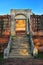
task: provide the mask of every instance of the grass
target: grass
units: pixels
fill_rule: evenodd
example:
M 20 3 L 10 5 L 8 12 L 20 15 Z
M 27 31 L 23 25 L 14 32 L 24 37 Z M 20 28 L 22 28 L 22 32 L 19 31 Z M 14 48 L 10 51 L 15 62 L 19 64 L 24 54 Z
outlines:
M 38 58 L 43 59 L 43 53 L 39 53 L 38 56 Z
M 0 53 L 0 61 L 4 60 L 3 59 L 3 53 Z

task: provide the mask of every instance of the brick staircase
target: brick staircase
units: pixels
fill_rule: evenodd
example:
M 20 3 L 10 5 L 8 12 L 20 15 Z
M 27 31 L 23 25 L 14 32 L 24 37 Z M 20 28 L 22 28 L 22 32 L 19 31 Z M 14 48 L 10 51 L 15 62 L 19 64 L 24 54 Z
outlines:
M 18 36 L 17 34 L 16 38 L 14 37 L 13 37 L 11 46 L 11 50 L 8 57 L 11 58 L 15 58 L 13 57 L 20 58 L 31 58 L 32 57 L 30 53 L 30 47 L 29 38 L 25 35 L 20 35 Z

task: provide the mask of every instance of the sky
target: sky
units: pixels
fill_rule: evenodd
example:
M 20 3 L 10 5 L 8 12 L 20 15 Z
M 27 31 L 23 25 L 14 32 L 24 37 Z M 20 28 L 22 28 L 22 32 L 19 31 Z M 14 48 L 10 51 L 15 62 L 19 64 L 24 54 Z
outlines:
M 0 14 L 9 14 L 10 13 L 10 9 L 31 9 L 33 13 L 38 14 L 43 14 L 43 0 L 0 0 Z

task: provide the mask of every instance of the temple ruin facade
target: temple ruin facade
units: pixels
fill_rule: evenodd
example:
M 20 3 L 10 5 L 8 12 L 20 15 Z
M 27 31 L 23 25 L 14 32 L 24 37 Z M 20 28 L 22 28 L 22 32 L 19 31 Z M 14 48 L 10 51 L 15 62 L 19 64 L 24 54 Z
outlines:
M 0 15 L 0 53 L 3 53 L 3 57 L 6 58 L 15 58 L 13 57 L 20 58 L 18 57 L 23 58 L 34 58 L 32 57 L 37 56 L 38 52 L 38 51 L 43 52 L 41 49 L 43 49 L 43 15 L 37 15 L 33 14 L 32 10 L 30 9 L 11 9 L 10 11 L 10 15 Z

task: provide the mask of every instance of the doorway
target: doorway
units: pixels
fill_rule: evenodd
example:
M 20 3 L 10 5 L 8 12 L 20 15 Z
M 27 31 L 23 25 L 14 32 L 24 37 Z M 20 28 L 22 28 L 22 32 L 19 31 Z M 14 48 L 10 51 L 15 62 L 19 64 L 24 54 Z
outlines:
M 24 35 L 26 32 L 26 20 L 24 19 L 18 19 L 17 18 L 15 27 L 16 35 Z

